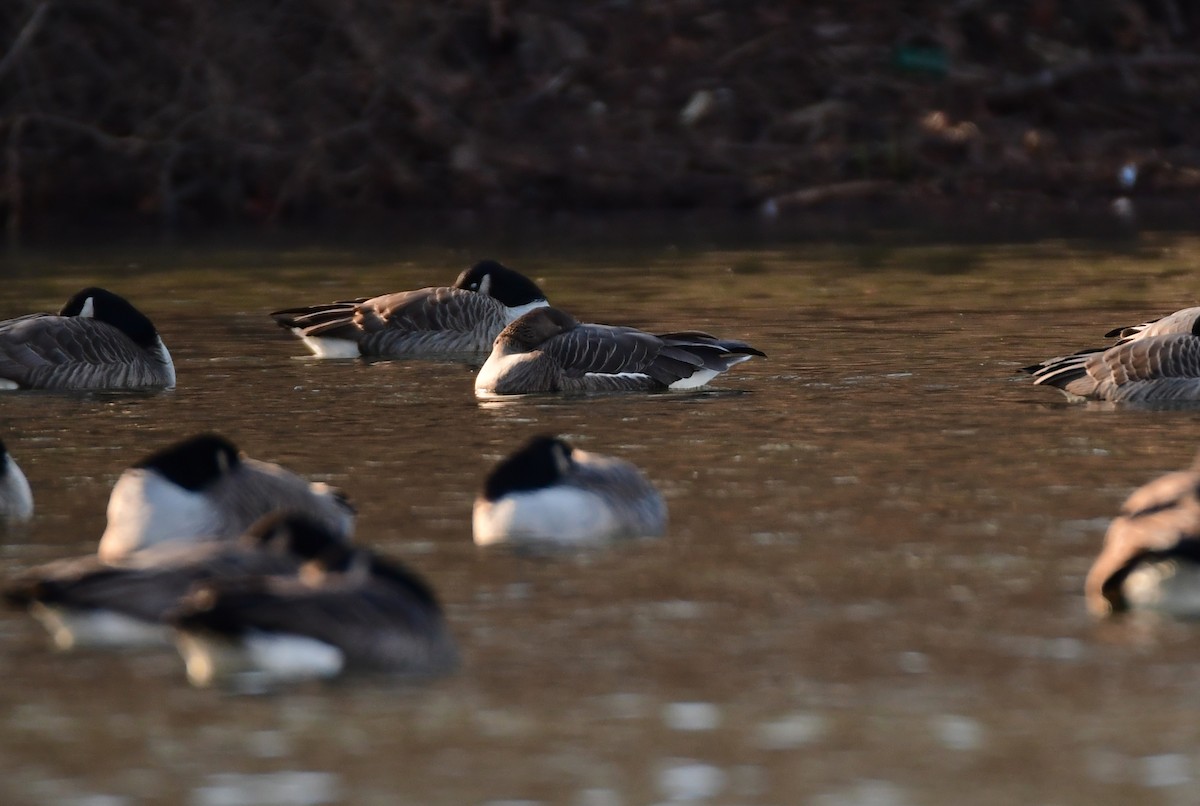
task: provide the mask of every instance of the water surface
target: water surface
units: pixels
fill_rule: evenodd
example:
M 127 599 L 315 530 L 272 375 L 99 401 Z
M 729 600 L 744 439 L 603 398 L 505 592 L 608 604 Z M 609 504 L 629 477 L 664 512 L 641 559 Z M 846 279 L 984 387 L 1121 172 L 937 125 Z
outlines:
M 152 395 L 8 395 L 0 400 L 0 428 L 36 492 L 36 521 L 2 535 L 0 573 L 95 548 L 110 486 L 124 466 L 156 447 L 199 430 L 220 430 L 251 454 L 345 488 L 360 507 L 359 539 L 412 564 L 439 590 L 465 661 L 459 674 L 421 687 L 361 678 L 247 698 L 189 688 L 174 654 L 56 653 L 22 613 L 0 614 L 0 799 L 7 803 L 532 803 L 604 806 L 684 800 L 747 804 L 1190 803 L 1200 746 L 1195 720 L 1200 628 L 1190 624 L 1096 623 L 1084 610 L 1081 582 L 1110 516 L 1133 487 L 1190 461 L 1200 443 L 1200 412 L 1076 406 L 1014 374 L 1022 365 L 1097 342 L 1103 332 L 1193 303 L 1198 240 L 1149 236 L 1121 247 L 1049 242 L 1006 246 L 769 244 L 573 251 L 556 244 L 491 253 L 536 277 L 555 303 L 586 319 L 666 331 L 693 327 L 748 341 L 768 353 L 723 375 L 706 394 L 475 401 L 470 364 L 426 361 L 318 362 L 265 316 L 270 309 L 447 282 L 483 250 L 328 249 L 137 249 L 9 255 L 2 270 L 0 317 L 57 307 L 80 286 L 100 283 L 128 296 L 156 321 L 177 362 L 179 389 Z M 538 432 L 559 432 L 583 447 L 633 460 L 663 489 L 672 514 L 668 537 L 578 554 L 528 556 L 473 547 L 469 506 L 487 466 Z

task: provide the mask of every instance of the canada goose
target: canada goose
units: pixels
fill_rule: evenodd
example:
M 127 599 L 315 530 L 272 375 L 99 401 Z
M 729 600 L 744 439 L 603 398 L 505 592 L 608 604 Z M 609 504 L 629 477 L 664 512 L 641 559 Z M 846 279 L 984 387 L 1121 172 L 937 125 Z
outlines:
M 1069 355 L 1052 358 L 1023 369 L 1034 376 L 1034 383 L 1056 387 L 1073 400 L 1097 400 L 1117 402 L 1200 401 L 1200 307 L 1193 307 L 1138 325 L 1114 329 L 1105 336 L 1119 339 L 1111 347 L 1088 349 Z
M 211 580 L 196 586 L 167 619 L 177 628 L 177 644 L 193 684 L 203 687 L 219 681 L 241 682 L 247 677 L 266 683 L 331 677 L 349 669 L 425 677 L 450 671 L 457 665 L 457 652 L 433 591 L 411 571 L 366 549 L 349 547 L 330 536 L 323 549 L 293 577 L 269 576 Z
M 506 327 L 496 338 L 491 354 L 476 377 L 475 390 L 481 396 L 566 391 L 645 391 L 698 388 L 740 362 L 766 354 L 740 341 L 718 339 L 706 333 L 691 331 L 654 335 L 629 327 L 583 324 L 559 309 L 548 307 L 532 310 Z
M 353 528 L 354 510 L 342 492 L 324 483 L 312 483 L 279 465 L 243 456 L 231 442 L 215 434 L 199 434 L 151 454 L 125 471 L 114 485 L 107 508 L 107 526 L 97 550 L 101 559 L 110 561 L 155 543 L 176 539 L 233 539 L 262 516 L 280 509 L 310 516 L 341 537 L 348 538 Z
M 194 584 L 202 581 L 255 575 L 296 574 L 301 564 L 331 539 L 323 529 L 305 517 L 289 513 L 276 513 L 262 518 L 235 541 L 193 543 L 178 541 L 156 544 L 110 563 L 93 555 L 54 562 L 31 569 L 5 584 L 4 597 L 10 605 L 25 608 L 48 629 L 56 646 L 64 650 L 79 647 L 135 647 L 169 643 L 170 633 L 164 622 L 165 615 L 174 608 Z
M 0 439 L 0 521 L 23 521 L 32 518 L 34 504 L 30 486 L 24 474 L 8 452 L 4 443 Z
M 500 329 L 530 309 L 548 305 L 544 294 L 533 281 L 497 262 L 486 259 L 463 271 L 451 287 L 434 287 L 309 307 L 281 310 L 269 314 L 281 325 L 299 336 L 318 358 L 345 358 L 364 356 L 411 356 L 487 352 Z
M 1088 573 L 1085 585 L 1087 605 L 1094 614 L 1101 615 L 1136 609 L 1151 609 L 1181 616 L 1200 617 L 1200 467 L 1195 466 L 1187 470 L 1169 473 L 1151 481 L 1131 494 L 1107 530 L 1103 548 Z
M 473 508 L 473 535 L 476 545 L 528 541 L 564 544 L 576 544 L 617 538 L 662 536 L 666 529 L 667 509 L 660 494 L 635 465 L 624 460 L 580 450 L 553 436 L 538 436 L 495 466 L 488 475 Z
M 57 315 L 36 313 L 0 322 L 0 389 L 95 390 L 173 388 L 176 382 L 175 369 L 170 355 L 150 320 L 122 297 L 102 288 L 88 287 L 71 297 Z

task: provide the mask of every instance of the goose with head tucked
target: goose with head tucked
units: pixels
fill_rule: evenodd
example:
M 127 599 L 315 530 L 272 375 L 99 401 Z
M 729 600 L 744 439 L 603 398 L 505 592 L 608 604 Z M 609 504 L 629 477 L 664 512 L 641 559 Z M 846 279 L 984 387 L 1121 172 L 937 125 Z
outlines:
M 43 313 L 31 314 L 0 322 L 0 390 L 29 389 L 60 390 L 116 390 L 169 389 L 175 387 L 176 377 L 172 358 L 152 322 L 124 298 L 102 288 L 88 287 L 71 297 L 57 315 Z
M 571 546 L 622 538 L 661 536 L 666 530 L 667 508 L 659 492 L 634 464 L 621 459 L 581 450 L 554 436 L 538 436 L 495 466 L 488 475 L 473 507 L 473 535 L 478 546 L 505 542 Z
M 171 540 L 217 540 L 237 538 L 263 515 L 282 510 L 309 516 L 343 539 L 350 539 L 356 513 L 343 492 L 324 483 L 310 481 L 279 465 L 244 456 L 231 441 L 215 434 L 200 434 L 159 450 L 130 467 L 117 480 L 107 505 L 107 526 L 97 550 L 100 558 L 110 561 L 153 544 Z
M 475 391 L 480 397 L 547 392 L 600 392 L 682 390 L 699 388 L 738 363 L 766 354 L 740 341 L 720 339 L 696 330 L 655 335 L 630 327 L 582 324 L 560 309 L 545 307 L 529 312 L 505 328 L 495 339 L 492 351 L 476 378 Z
M 1087 575 L 1085 589 L 1088 608 L 1098 616 L 1132 610 L 1152 610 L 1183 617 L 1200 618 L 1200 462 L 1189 469 L 1170 473 L 1153 480 L 1133 492 L 1107 530 L 1103 548 Z
M 1155 320 L 1109 331 L 1105 337 L 1118 339 L 1112 346 L 1081 350 L 1073 354 L 1052 358 L 1023 369 L 1034 377 L 1034 384 L 1058 387 L 1071 401 L 1090 400 L 1139 403 L 1200 401 L 1200 307 L 1191 307 Z
M 27 570 L 5 584 L 3 594 L 10 605 L 26 609 L 47 628 L 55 645 L 62 650 L 83 647 L 127 648 L 170 644 L 170 631 L 163 619 L 195 584 L 209 580 L 269 575 L 292 575 L 330 539 L 324 528 L 304 516 L 278 512 L 261 519 L 236 540 L 199 542 L 167 541 L 109 562 L 93 555 L 54 562 Z
M 9 453 L 3 441 L 0 441 L 0 521 L 16 522 L 29 520 L 33 516 L 34 504 L 31 489 L 26 477 Z
M 269 315 L 300 338 L 318 358 L 431 356 L 487 352 L 501 329 L 527 311 L 548 304 L 544 293 L 531 279 L 492 260 L 482 261 L 463 271 L 451 287 L 432 287 L 315 306 L 280 310 Z
M 237 684 L 249 679 L 264 684 L 333 677 L 347 670 L 379 672 L 408 677 L 425 677 L 447 673 L 457 665 L 457 651 L 433 590 L 412 571 L 367 549 L 350 547 L 330 535 L 295 577 L 270 576 L 217 579 L 197 585 L 167 618 L 177 629 L 177 646 L 185 661 L 188 677 L 197 687 L 226 682 Z

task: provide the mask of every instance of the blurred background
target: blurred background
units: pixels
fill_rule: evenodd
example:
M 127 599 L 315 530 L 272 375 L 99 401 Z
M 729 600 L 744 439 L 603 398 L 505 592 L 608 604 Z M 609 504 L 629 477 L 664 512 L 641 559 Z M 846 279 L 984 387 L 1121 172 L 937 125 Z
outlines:
M 1101 210 L 1130 193 L 1150 204 L 1191 200 L 1200 181 L 1200 152 L 1193 136 L 1200 113 L 1200 6 L 1177 0 L 971 0 L 892 3 L 869 0 L 811 3 L 678 0 L 559 3 L 552 0 L 398 3 L 387 0 L 257 0 L 221 5 L 189 0 L 12 0 L 0 6 L 0 211 L 10 236 L 61 226 L 128 224 L 155 228 L 387 220 L 398 210 L 484 210 L 751 209 L 773 215 L 791 208 L 899 209 L 954 216 L 964 209 Z

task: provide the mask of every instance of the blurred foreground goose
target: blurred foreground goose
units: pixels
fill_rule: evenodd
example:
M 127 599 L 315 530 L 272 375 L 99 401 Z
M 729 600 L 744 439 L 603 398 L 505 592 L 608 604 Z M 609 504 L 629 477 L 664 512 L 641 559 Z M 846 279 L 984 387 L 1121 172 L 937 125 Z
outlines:
M 1193 307 L 1138 325 L 1114 329 L 1105 335 L 1119 340 L 1111 347 L 1084 350 L 1071 355 L 1056 357 L 1026 368 L 1034 377 L 1034 383 L 1056 387 L 1073 400 L 1097 400 L 1119 402 L 1200 401 L 1200 307 Z
M 0 521 L 24 521 L 32 517 L 34 504 L 30 487 L 25 475 L 9 454 L 4 443 L 0 440 Z
M 476 545 L 528 541 L 548 543 L 575 544 L 625 537 L 660 536 L 666 531 L 667 509 L 660 494 L 635 465 L 623 460 L 577 449 L 558 438 L 540 435 L 498 464 L 489 474 L 473 509 L 473 532 Z
M 0 322 L 0 389 L 101 390 L 173 388 L 176 382 L 174 366 L 170 355 L 150 320 L 122 297 L 101 288 L 89 287 L 72 296 L 57 315 L 38 313 Z
M 532 280 L 490 259 L 463 271 L 451 287 L 434 287 L 309 307 L 281 310 L 269 314 L 281 325 L 299 336 L 317 357 L 342 358 L 365 356 L 417 356 L 488 351 L 501 329 L 527 311 L 548 304 L 544 294 Z
M 1085 586 L 1088 607 L 1094 614 L 1101 615 L 1135 609 L 1152 609 L 1180 616 L 1200 617 L 1200 467 L 1194 465 L 1191 469 L 1167 474 L 1148 483 L 1134 492 L 1125 502 L 1107 532 L 1103 549 L 1088 573 Z
M 30 569 L 5 584 L 4 597 L 10 605 L 25 608 L 48 629 L 56 646 L 63 650 L 79 647 L 132 647 L 169 643 L 170 632 L 163 619 L 195 584 L 206 580 L 239 578 L 249 575 L 296 575 L 302 563 L 324 547 L 330 538 L 320 526 L 300 515 L 274 514 L 260 520 L 236 541 L 194 543 L 181 541 L 161 543 L 109 563 L 93 555 L 59 561 Z
M 178 630 L 177 643 L 193 685 L 204 686 L 219 682 L 278 682 L 331 677 L 350 669 L 423 677 L 451 671 L 457 664 L 457 652 L 432 589 L 409 570 L 366 549 L 353 548 L 330 536 L 296 577 L 271 576 L 216 579 L 196 586 L 168 619 Z
M 527 313 L 499 333 L 489 357 L 476 377 L 475 390 L 481 396 L 567 391 L 599 392 L 610 391 L 643 391 L 693 389 L 705 385 L 717 375 L 754 356 L 766 354 L 740 341 L 718 339 L 706 333 L 691 331 L 655 335 L 629 327 L 583 324 L 559 309 L 544 307 Z
M 343 539 L 353 531 L 354 509 L 341 491 L 323 483 L 313 483 L 281 466 L 243 456 L 229 440 L 214 434 L 200 434 L 170 446 L 148 456 L 125 471 L 114 485 L 107 508 L 107 526 L 97 550 L 101 559 L 111 561 L 155 543 L 178 539 L 209 540 L 234 539 L 265 514 L 282 510 L 307 515 Z

